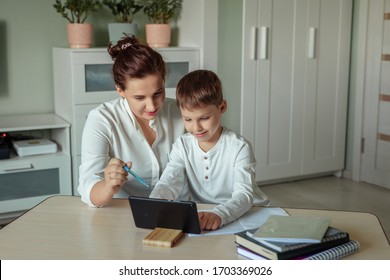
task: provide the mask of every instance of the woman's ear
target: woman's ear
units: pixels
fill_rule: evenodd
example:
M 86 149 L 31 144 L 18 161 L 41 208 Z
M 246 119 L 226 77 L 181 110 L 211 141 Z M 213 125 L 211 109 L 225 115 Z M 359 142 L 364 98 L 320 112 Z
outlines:
M 220 106 L 221 114 L 225 112 L 226 112 L 227 108 L 227 104 L 226 100 L 223 100 Z
M 124 98 L 125 98 L 125 94 L 123 90 L 117 85 L 115 85 L 116 90 L 121 97 Z

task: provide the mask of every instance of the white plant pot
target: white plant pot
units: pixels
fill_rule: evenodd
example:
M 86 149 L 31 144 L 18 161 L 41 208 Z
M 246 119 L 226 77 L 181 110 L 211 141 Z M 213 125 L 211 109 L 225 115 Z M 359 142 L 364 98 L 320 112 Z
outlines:
M 113 44 L 115 45 L 121 38 L 125 36 L 124 33 L 130 37 L 133 36 L 131 35 L 137 36 L 137 24 L 135 23 L 109 23 L 108 25 L 109 37 L 109 41 Z

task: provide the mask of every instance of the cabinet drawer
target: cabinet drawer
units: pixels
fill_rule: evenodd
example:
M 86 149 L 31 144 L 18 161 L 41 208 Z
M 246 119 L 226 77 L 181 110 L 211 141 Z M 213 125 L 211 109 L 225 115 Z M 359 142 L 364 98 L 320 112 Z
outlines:
M 0 177 L 0 201 L 10 200 L 17 199 L 40 196 L 47 195 L 51 195 L 60 193 L 59 174 L 59 168 L 44 169 L 40 169 L 36 170 L 31 165 L 31 170 L 19 172 L 15 172 L 3 174 Z
M 56 195 L 60 194 L 71 195 L 72 191 L 69 177 L 70 171 L 70 157 L 61 153 L 55 155 L 35 156 L 11 159 L 1 163 L 0 168 L 0 213 L 19 211 L 28 209 L 34 206 L 41 201 L 51 195 Z
M 67 161 L 70 157 L 69 155 L 62 152 L 58 152 L 54 154 L 45 154 L 19 157 L 12 153 L 10 159 L 2 160 L 0 162 L 0 175 L 5 174 L 16 172 L 33 170 L 36 169 L 47 169 L 57 167 L 61 167 L 66 165 Z

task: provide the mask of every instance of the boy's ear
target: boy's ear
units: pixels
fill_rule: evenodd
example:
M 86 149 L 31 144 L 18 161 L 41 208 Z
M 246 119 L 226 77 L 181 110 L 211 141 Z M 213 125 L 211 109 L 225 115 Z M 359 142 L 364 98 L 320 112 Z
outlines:
M 221 113 L 222 113 L 226 112 L 227 108 L 227 104 L 226 100 L 223 100 L 220 106 Z
M 123 90 L 117 85 L 115 83 L 115 86 L 116 90 L 121 97 L 125 98 L 125 94 Z

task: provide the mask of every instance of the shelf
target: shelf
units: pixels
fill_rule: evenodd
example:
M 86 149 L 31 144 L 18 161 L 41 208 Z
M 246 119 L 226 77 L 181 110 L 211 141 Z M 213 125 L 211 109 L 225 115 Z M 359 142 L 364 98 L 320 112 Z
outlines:
M 27 114 L 23 115 L 12 115 L 2 116 L 0 119 L 0 132 L 11 132 L 29 130 L 54 129 L 57 128 L 63 128 L 70 127 L 70 124 L 61 118 L 54 114 Z
M 12 137 L 30 134 L 35 131 L 39 131 L 42 138 L 47 138 L 53 141 L 57 144 L 57 152 L 53 153 L 23 156 L 18 156 L 11 148 L 10 159 L 0 159 L 0 216 L 14 215 L 19 212 L 27 210 L 39 203 L 43 200 L 52 195 L 72 195 L 71 172 L 70 135 L 70 124 L 53 113 L 47 114 L 35 114 L 13 115 L 2 116 L 0 119 L 0 132 L 4 132 L 8 134 Z

